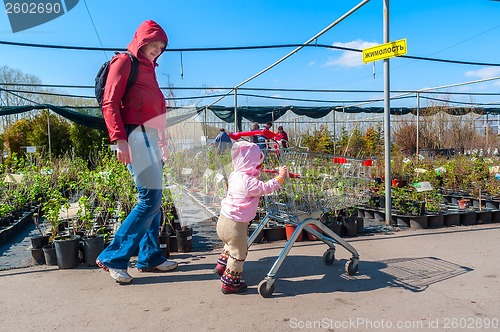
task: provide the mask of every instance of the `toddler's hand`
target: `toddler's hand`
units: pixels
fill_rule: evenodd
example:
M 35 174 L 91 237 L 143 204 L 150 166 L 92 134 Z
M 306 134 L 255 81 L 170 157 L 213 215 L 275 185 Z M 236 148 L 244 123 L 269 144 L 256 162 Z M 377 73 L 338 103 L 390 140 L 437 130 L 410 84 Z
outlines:
M 288 177 L 288 173 L 287 166 L 285 165 L 283 166 L 281 166 L 279 170 L 279 175 L 284 178 L 284 179 Z

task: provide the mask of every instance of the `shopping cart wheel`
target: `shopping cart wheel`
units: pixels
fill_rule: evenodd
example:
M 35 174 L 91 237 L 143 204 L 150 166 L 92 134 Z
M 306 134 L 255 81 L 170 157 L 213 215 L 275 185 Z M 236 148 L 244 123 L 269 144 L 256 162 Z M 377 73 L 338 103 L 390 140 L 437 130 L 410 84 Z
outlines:
M 269 280 L 265 279 L 261 281 L 258 286 L 258 291 L 261 296 L 265 298 L 271 297 L 275 289 L 274 283 L 274 279 L 270 281 L 272 282 L 269 288 L 268 287 L 268 281 Z
M 359 260 L 357 259 L 351 259 L 351 260 L 346 262 L 345 269 L 348 275 L 353 275 L 357 273 L 358 269 L 358 264 Z
M 335 260 L 335 250 L 333 249 L 328 249 L 323 255 L 323 261 L 325 265 L 332 265 Z

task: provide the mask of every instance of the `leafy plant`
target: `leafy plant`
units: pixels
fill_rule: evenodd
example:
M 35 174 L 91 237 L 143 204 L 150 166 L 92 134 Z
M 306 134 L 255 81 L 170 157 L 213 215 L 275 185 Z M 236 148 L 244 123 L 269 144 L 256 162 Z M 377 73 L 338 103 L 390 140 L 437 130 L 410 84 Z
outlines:
M 63 205 L 64 198 L 61 193 L 57 190 L 53 189 L 48 193 L 46 201 L 42 203 L 42 210 L 44 214 L 44 218 L 51 224 L 51 241 L 59 235 L 59 229 L 60 221 L 59 217 L 60 211 Z
M 413 187 L 407 186 L 402 187 L 396 187 L 392 188 L 392 201 L 393 207 L 400 211 L 407 216 L 407 214 L 418 215 L 420 212 L 422 203 L 425 202 L 417 191 Z
M 90 202 L 88 196 L 83 195 L 79 198 L 78 202 L 79 208 L 77 212 L 77 214 L 79 222 L 85 230 L 87 236 L 93 235 L 93 221 L 94 217 L 91 208 Z

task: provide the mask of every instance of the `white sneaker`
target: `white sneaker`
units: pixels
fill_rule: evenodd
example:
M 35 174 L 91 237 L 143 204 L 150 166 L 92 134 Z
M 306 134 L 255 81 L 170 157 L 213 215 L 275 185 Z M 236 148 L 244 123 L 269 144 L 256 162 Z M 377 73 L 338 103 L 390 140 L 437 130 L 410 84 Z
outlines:
M 168 271 L 173 270 L 178 267 L 178 263 L 173 261 L 168 261 L 168 260 L 155 267 L 156 270 L 163 271 Z
M 116 282 L 123 283 L 130 283 L 133 279 L 133 277 L 132 276 L 128 274 L 127 270 L 122 269 L 118 269 L 108 268 L 109 270 L 110 275 Z

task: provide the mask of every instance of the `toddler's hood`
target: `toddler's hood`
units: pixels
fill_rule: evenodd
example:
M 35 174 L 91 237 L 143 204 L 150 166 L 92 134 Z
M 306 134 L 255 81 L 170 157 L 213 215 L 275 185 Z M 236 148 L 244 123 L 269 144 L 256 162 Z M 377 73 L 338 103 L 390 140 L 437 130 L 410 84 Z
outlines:
M 245 141 L 238 141 L 233 144 L 231 151 L 233 165 L 234 171 L 241 172 L 256 176 L 260 172 L 257 168 L 258 165 L 261 164 L 262 152 L 258 145 Z

